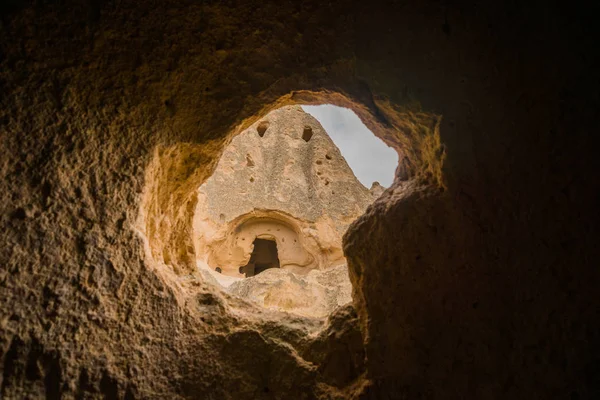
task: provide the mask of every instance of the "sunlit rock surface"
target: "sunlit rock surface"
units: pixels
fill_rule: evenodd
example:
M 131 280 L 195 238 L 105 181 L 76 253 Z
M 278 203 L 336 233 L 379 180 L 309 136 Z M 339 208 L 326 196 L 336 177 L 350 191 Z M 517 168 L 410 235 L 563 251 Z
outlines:
M 320 318 L 325 317 L 338 307 L 348 304 L 351 300 L 351 288 L 346 264 L 325 270 L 313 270 L 305 275 L 299 275 L 287 270 L 272 268 L 252 277 L 240 280 L 230 285 L 227 289 L 230 293 L 253 302 L 264 307 L 282 311 L 292 312 L 300 315 Z
M 235 137 L 226 148 L 213 174 L 198 190 L 198 200 L 194 217 L 194 240 L 198 267 L 211 269 L 210 276 L 232 294 L 267 308 L 310 317 L 324 318 L 336 308 L 351 301 L 351 286 L 342 247 L 342 236 L 349 226 L 384 189 L 375 183 L 370 191 L 358 181 L 338 149 L 317 120 L 297 106 L 287 106 L 271 112 Z M 268 242 L 272 243 L 271 255 L 265 247 Z
M 324 269 L 346 263 L 342 251 L 342 237 L 351 222 L 361 215 L 374 198 L 373 194 L 359 182 L 333 142 L 316 119 L 297 106 L 287 106 L 271 112 L 234 138 L 226 148 L 212 176 L 200 187 L 194 219 L 194 235 L 197 259 L 226 275 L 240 277 L 244 276 L 239 268 L 249 262 L 255 237 L 276 241 L 279 262 L 278 267 L 303 275 L 314 269 Z

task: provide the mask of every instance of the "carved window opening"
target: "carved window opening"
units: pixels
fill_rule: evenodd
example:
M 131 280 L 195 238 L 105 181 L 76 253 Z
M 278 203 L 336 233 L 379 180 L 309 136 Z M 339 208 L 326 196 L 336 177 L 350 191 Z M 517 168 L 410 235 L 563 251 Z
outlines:
M 311 139 L 313 135 L 313 131 L 311 127 L 307 126 L 303 129 L 302 139 L 307 142 Z
M 269 126 L 269 122 L 267 121 L 261 121 L 257 127 L 256 129 L 258 134 L 260 137 L 264 137 L 265 134 Z
M 272 268 L 280 268 L 280 264 L 278 256 L 277 245 L 274 240 L 256 238 L 253 243 L 253 250 L 248 264 L 240 268 L 240 272 L 244 273 L 246 278 L 257 275 L 266 270 Z
M 186 144 L 178 144 L 154 160 L 148 173 L 154 180 L 145 194 L 141 223 L 144 231 L 151 234 L 148 238 L 150 255 L 177 274 L 185 273 L 193 261 L 201 278 L 232 296 L 242 298 L 258 306 L 316 318 L 326 317 L 333 309 L 350 301 L 351 285 L 343 249 L 342 238 L 348 227 L 380 195 L 383 187 L 370 188 L 356 175 L 346 158 L 346 154 L 370 167 L 382 160 L 378 154 L 376 163 L 367 157 L 373 152 L 361 140 L 372 134 L 351 110 L 332 106 L 296 106 L 275 109 L 237 133 L 223 150 L 223 154 L 211 176 L 204 181 L 202 173 L 194 177 L 200 186 L 186 185 L 187 190 L 196 190 L 195 208 L 189 207 L 190 203 L 179 203 L 192 196 L 177 196 L 167 210 L 153 208 L 159 187 L 178 187 L 170 180 L 162 180 L 163 175 L 156 173 L 170 166 L 179 167 L 191 148 Z M 192 213 L 189 224 L 173 223 L 161 231 L 154 230 L 158 218 L 182 222 L 182 212 Z M 333 140 L 335 135 L 343 142 L 351 142 L 357 152 L 342 153 L 342 146 Z M 363 127 L 360 131 L 345 113 L 350 113 Z M 261 258 L 261 248 L 266 256 Z M 303 144 L 310 140 L 310 147 Z

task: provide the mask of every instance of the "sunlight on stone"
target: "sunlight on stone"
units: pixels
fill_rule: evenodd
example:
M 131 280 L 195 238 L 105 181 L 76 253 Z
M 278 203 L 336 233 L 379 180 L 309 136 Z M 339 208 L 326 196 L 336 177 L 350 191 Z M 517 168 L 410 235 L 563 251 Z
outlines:
M 325 317 L 336 308 L 350 302 L 351 287 L 346 262 L 342 249 L 342 237 L 348 227 L 383 192 L 381 186 L 375 184 L 370 191 L 358 181 L 337 147 L 317 120 L 297 106 L 287 106 L 269 113 L 255 124 L 236 136 L 225 150 L 214 173 L 198 190 L 198 201 L 194 218 L 194 240 L 198 267 L 207 279 L 232 294 L 268 308 L 314 317 Z

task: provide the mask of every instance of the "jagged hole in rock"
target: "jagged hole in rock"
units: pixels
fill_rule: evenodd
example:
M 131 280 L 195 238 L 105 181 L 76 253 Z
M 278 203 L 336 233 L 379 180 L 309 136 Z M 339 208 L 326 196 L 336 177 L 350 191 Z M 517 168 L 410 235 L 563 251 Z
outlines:
M 385 189 L 375 181 L 368 190 L 357 178 L 339 149 L 317 119 L 298 106 L 286 106 L 271 112 L 233 138 L 225 150 L 211 177 L 200 186 L 193 221 L 193 239 L 198 269 L 212 282 L 228 293 L 263 307 L 310 317 L 321 318 L 351 301 L 351 285 L 342 246 L 342 237 L 348 227 Z M 362 156 L 364 164 L 373 165 L 367 154 Z M 349 152 L 349 157 L 358 158 Z
M 243 273 L 247 277 L 251 277 L 271 268 L 280 268 L 280 264 L 279 262 L 276 241 L 274 240 L 256 238 L 253 243 L 253 250 L 249 262 L 245 266 L 241 267 L 240 273 Z

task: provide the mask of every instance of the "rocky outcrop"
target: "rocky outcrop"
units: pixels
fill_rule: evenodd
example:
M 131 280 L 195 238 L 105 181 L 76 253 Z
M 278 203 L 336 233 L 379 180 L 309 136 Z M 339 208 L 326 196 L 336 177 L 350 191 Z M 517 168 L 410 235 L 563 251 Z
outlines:
M 368 191 L 356 178 L 338 149 L 317 120 L 297 106 L 286 106 L 270 113 L 233 138 L 225 149 L 213 174 L 198 190 L 198 199 L 193 220 L 195 250 L 198 268 L 211 270 L 209 275 L 230 293 L 264 307 L 311 317 L 324 318 L 335 309 L 350 302 L 351 287 L 342 250 L 342 237 L 351 222 L 360 216 L 366 208 L 383 191 L 377 183 Z
M 379 197 L 384 191 L 385 189 L 382 185 L 375 181 L 376 182 L 373 182 L 371 187 L 369 190 L 371 194 L 375 199 Z
M 243 278 L 244 272 L 239 268 L 249 262 L 254 248 L 253 244 L 256 237 L 276 241 L 279 267 L 304 275 L 313 269 L 322 269 L 345 264 L 342 249 L 342 236 L 351 222 L 357 218 L 376 197 L 359 182 L 337 148 L 317 120 L 297 106 L 287 106 L 271 112 L 235 137 L 225 149 L 213 174 L 199 189 L 194 221 L 194 234 L 196 254 L 200 267 L 207 265 L 225 275 Z
M 231 284 L 227 289 L 229 293 L 253 302 L 263 307 L 310 317 L 323 318 L 328 316 L 334 310 L 351 302 L 351 286 L 348 276 L 348 267 L 344 264 L 327 270 L 312 270 L 305 275 L 299 275 L 287 270 L 273 268 L 265 271 L 258 275 L 248 278 L 239 280 Z

